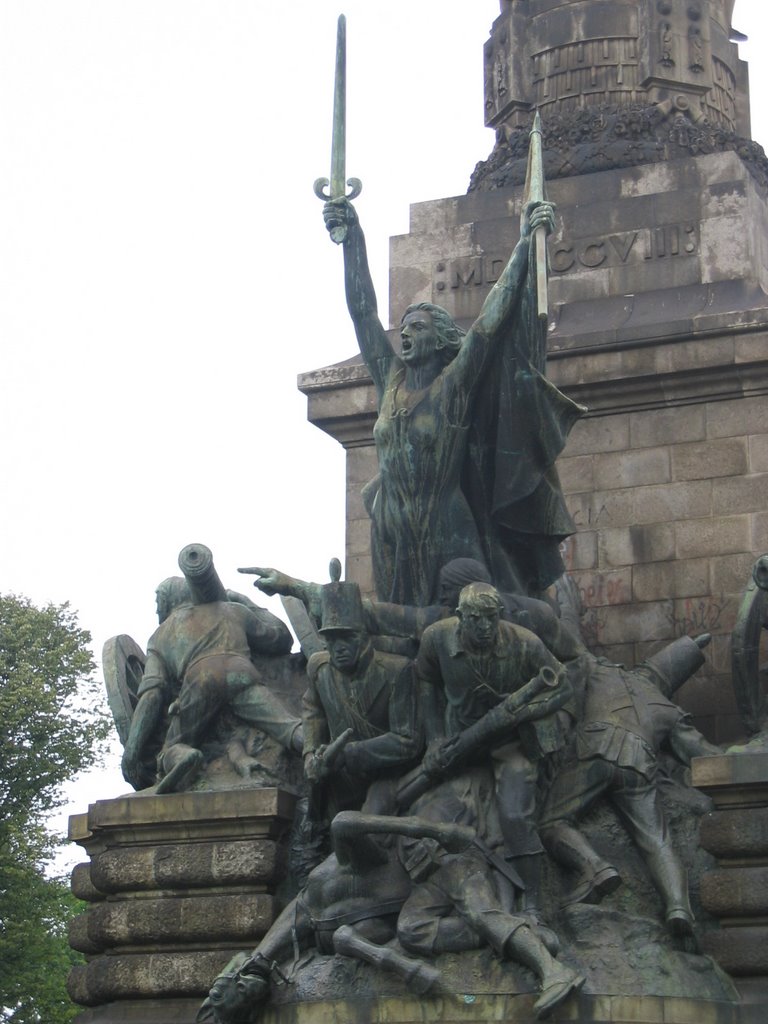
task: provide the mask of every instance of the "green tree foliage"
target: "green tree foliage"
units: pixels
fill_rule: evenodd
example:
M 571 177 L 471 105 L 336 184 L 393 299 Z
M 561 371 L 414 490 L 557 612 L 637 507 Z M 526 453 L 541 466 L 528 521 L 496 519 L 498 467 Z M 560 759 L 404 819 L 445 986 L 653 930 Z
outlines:
M 82 910 L 82 904 L 72 895 L 66 880 L 48 878 L 33 865 L 18 860 L 8 865 L 3 864 L 3 884 L 0 932 L 0 998 L 4 1006 L 0 1011 L 0 1020 L 21 1024 L 66 1024 L 79 1012 L 67 995 L 66 978 L 70 968 L 84 959 L 69 948 L 67 937 L 67 921 Z
M 44 866 L 57 844 L 45 825 L 46 815 L 62 802 L 62 784 L 97 761 L 109 727 L 88 646 L 91 636 L 78 626 L 76 616 L 67 605 L 36 608 L 25 597 L 0 596 L 0 834 L 0 1020 L 21 1024 L 66 1024 L 76 1013 L 65 992 L 66 973 L 76 958 L 66 943 L 66 923 L 78 907 L 64 880 L 46 877 Z

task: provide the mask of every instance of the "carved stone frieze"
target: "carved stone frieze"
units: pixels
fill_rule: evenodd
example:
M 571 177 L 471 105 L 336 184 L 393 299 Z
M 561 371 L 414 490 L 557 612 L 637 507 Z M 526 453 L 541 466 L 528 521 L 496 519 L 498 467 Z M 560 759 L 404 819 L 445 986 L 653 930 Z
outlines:
M 768 159 L 761 145 L 705 118 L 694 120 L 684 96 L 676 101 L 652 105 L 639 104 L 591 106 L 548 115 L 543 121 L 544 166 L 547 179 L 551 180 L 599 171 L 663 162 L 718 152 L 736 152 L 762 188 L 768 190 Z M 477 164 L 471 178 L 468 192 L 485 191 L 521 184 L 525 181 L 529 141 L 528 127 L 498 128 L 496 143 L 488 159 Z M 729 89 L 725 83 L 717 94 L 724 105 L 728 103 Z

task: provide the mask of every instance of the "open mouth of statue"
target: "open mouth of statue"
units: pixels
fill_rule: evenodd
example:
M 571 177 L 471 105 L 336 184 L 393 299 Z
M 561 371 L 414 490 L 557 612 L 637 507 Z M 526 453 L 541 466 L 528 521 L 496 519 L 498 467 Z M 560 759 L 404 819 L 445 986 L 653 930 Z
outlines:
M 401 344 L 401 353 L 405 354 L 411 351 L 413 347 L 413 342 L 409 339 L 403 338 Z

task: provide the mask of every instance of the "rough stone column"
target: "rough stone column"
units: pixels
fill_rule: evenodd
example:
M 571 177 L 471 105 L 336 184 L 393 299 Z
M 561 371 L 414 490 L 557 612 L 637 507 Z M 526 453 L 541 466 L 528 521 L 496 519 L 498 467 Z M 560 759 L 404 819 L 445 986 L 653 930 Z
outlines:
M 550 116 L 602 105 L 623 106 L 634 103 L 669 103 L 699 118 L 749 136 L 749 101 L 745 67 L 729 37 L 733 0 L 614 0 L 610 5 L 600 0 L 504 0 L 484 50 L 485 118 L 488 127 L 527 125 L 531 109 L 538 108 L 545 122 Z
M 71 922 L 70 944 L 87 955 L 88 964 L 73 969 L 67 982 L 72 1000 L 89 1008 L 76 1017 L 78 1024 L 171 1024 L 191 1024 L 214 977 L 235 952 L 254 948 L 276 915 L 275 886 L 285 875 L 285 842 L 296 798 L 275 788 L 232 792 L 203 792 L 120 798 L 91 804 L 87 813 L 70 818 L 70 838 L 84 847 L 91 860 L 74 868 L 72 886 L 75 894 L 89 903 L 88 910 Z

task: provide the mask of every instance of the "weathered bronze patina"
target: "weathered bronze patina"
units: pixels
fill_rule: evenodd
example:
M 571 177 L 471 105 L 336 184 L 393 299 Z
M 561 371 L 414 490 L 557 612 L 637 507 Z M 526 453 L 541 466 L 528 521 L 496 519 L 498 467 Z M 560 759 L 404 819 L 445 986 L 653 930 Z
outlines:
M 307 667 L 308 686 L 303 703 L 305 776 L 316 787 L 322 785 L 324 801 L 323 816 L 329 818 L 340 809 L 393 810 L 391 795 L 394 779 L 411 765 L 420 752 L 421 741 L 415 697 L 415 676 L 412 663 L 404 657 L 375 650 L 364 627 L 360 591 L 356 584 L 335 581 L 321 588 L 322 625 L 320 631 L 329 648 L 311 656 Z
M 583 709 L 576 730 L 574 756 L 555 777 L 540 815 L 540 830 L 545 847 L 553 858 L 576 874 L 573 886 L 565 897 L 565 904 L 584 902 L 595 903 L 621 883 L 620 875 L 611 864 L 598 855 L 575 825 L 599 799 L 608 797 L 619 811 L 631 835 L 642 852 L 646 866 L 663 899 L 666 924 L 673 935 L 687 939 L 693 936 L 694 919 L 689 899 L 686 875 L 665 819 L 658 790 L 658 754 L 663 745 L 682 763 L 689 766 L 693 757 L 718 755 L 722 752 L 695 729 L 689 716 L 661 691 L 675 689 L 705 662 L 698 643 L 686 637 L 669 646 L 670 656 L 631 671 L 593 659 L 586 680 Z M 707 633 L 700 638 L 701 647 L 710 639 Z
M 471 950 L 488 941 L 501 959 L 514 959 L 528 967 L 538 979 L 541 993 L 533 1008 L 537 1019 L 543 1018 L 582 986 L 585 976 L 557 961 L 527 921 L 504 911 L 487 866 L 472 845 L 476 833 L 460 824 L 435 822 L 415 817 L 395 817 L 343 812 L 335 817 L 332 828 L 335 851 L 310 875 L 306 886 L 286 908 L 253 953 L 234 958 L 214 982 L 197 1020 L 228 1024 L 254 1021 L 258 1005 L 270 995 L 270 979 L 279 984 L 288 981 L 277 963 L 289 954 L 313 945 L 321 953 L 335 953 L 362 960 L 400 976 L 416 993 L 451 991 L 453 984 L 431 965 L 384 944 L 397 937 L 405 950 L 430 957 L 439 952 Z M 436 851 L 430 871 L 415 878 L 404 867 L 391 840 L 396 837 L 427 843 Z M 390 841 L 377 842 L 379 834 Z
M 342 198 L 327 203 L 323 212 L 329 232 L 345 225 L 344 256 L 347 301 L 360 348 L 376 388 L 379 415 L 374 431 L 380 473 L 363 492 L 372 523 L 372 553 L 378 598 L 408 605 L 437 604 L 439 568 L 456 557 L 471 557 L 486 564 L 498 585 L 511 591 L 539 592 L 563 572 L 558 545 L 574 528 L 562 498 L 554 464 L 570 428 L 583 410 L 560 393 L 543 376 L 546 350 L 543 321 L 538 317 L 534 262 L 528 256 L 537 229 L 552 230 L 552 207 L 544 202 L 527 207 L 522 219 L 520 242 L 487 298 L 478 318 L 465 335 L 445 310 L 428 302 L 407 308 L 400 325 L 401 351 L 396 354 L 380 321 L 360 223 L 351 202 Z
M 252 658 L 265 655 L 288 655 L 293 643 L 286 625 L 266 610 L 247 606 L 246 600 L 230 601 L 214 567 L 210 551 L 203 544 L 184 547 L 178 559 L 185 578 L 180 586 L 177 577 L 166 580 L 158 589 L 158 613 L 162 623 L 150 639 L 145 664 L 123 753 L 123 774 L 137 790 L 155 784 L 159 793 L 188 788 L 204 764 L 201 746 L 212 738 L 225 712 L 234 717 L 236 726 L 253 726 L 288 750 L 301 751 L 301 723 L 266 685 Z M 233 730 L 229 740 L 235 767 L 246 774 L 250 767 L 243 736 Z M 156 766 L 152 763 L 159 733 L 162 738 Z

